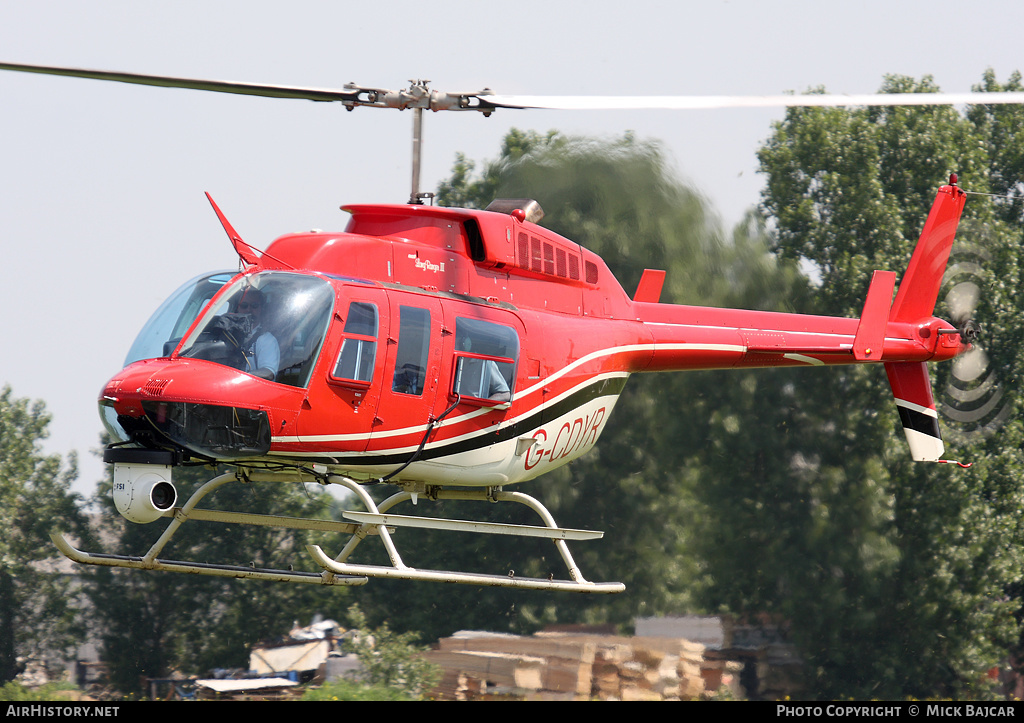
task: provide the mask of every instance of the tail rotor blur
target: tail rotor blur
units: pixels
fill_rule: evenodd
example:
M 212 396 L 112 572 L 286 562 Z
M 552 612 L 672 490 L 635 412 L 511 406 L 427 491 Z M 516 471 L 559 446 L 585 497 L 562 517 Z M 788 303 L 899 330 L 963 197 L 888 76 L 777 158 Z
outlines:
M 960 330 L 962 338 L 973 345 L 971 349 L 952 361 L 947 381 L 939 391 L 938 408 L 949 436 L 963 442 L 991 435 L 1003 426 L 1011 411 L 1005 396 L 1005 388 L 1001 382 L 990 357 L 981 343 L 981 329 L 975 318 L 984 305 L 989 279 L 990 256 L 980 244 L 959 241 L 952 252 L 952 259 L 943 278 L 943 300 L 951 322 Z M 964 224 L 963 236 L 977 236 L 977 231 Z

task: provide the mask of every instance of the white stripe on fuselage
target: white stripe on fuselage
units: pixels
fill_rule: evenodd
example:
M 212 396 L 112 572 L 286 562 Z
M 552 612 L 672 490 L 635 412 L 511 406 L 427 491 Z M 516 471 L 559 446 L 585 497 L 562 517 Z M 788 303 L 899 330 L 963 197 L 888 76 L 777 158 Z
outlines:
M 431 459 L 415 461 L 403 470 L 398 480 L 411 480 L 431 484 L 477 487 L 506 485 L 526 481 L 568 463 L 589 451 L 596 444 L 617 401 L 618 394 L 608 394 L 593 398 L 555 418 L 502 441 L 485 444 L 468 450 L 455 452 Z M 332 464 L 329 453 L 315 453 L 303 456 L 319 458 L 335 470 L 361 478 L 372 478 L 385 475 L 401 464 L 395 462 L 384 464 L 373 461 L 382 451 L 354 454 L 344 462 Z M 493 429 L 465 435 L 456 439 L 463 440 L 494 433 Z M 414 453 L 418 447 L 386 450 L 385 454 Z M 443 447 L 456 441 L 450 439 L 437 444 Z
M 601 358 L 617 355 L 658 351 L 692 351 L 696 352 L 719 351 L 745 353 L 748 347 L 739 344 L 660 343 L 647 343 L 620 346 L 598 350 L 585 355 L 514 395 L 519 402 L 541 391 L 555 381 L 571 373 L 582 366 Z M 355 442 L 369 439 L 371 434 L 359 433 L 298 436 L 276 436 L 271 439 L 273 444 Z M 609 378 L 628 376 L 628 372 L 613 372 L 594 376 L 568 390 L 557 397 L 530 408 L 521 415 L 501 423 L 500 429 L 516 422 L 596 381 Z M 371 437 L 376 440 L 425 433 L 428 427 L 426 423 L 391 430 L 374 432 Z M 482 407 L 442 421 L 435 428 L 459 424 L 494 411 L 488 407 Z M 418 445 L 376 450 L 367 454 L 399 453 L 416 449 Z M 790 359 L 813 365 L 820 364 L 819 360 L 801 355 L 787 355 Z M 466 439 L 480 434 L 493 433 L 494 429 L 470 433 L 450 440 L 445 440 L 443 444 Z
M 557 405 L 561 401 L 584 388 L 608 379 L 623 378 L 630 376 L 627 372 L 610 372 L 592 377 L 548 400 L 517 415 L 485 429 L 479 429 L 432 443 L 426 445 L 425 449 L 429 449 L 456 444 L 485 435 L 493 435 L 551 406 Z M 369 438 L 368 434 L 351 434 L 347 435 L 321 435 L 299 438 L 293 437 L 285 439 L 292 442 L 323 443 L 359 440 Z M 371 450 L 364 452 L 351 454 L 361 456 L 376 456 L 413 452 L 420 447 L 418 443 L 405 446 Z M 443 420 L 434 426 L 435 429 L 452 426 L 477 416 L 495 411 L 491 408 L 485 407 L 470 413 L 464 414 L 456 418 Z M 385 436 L 397 436 L 401 434 L 426 433 L 427 424 L 393 431 Z M 311 456 L 333 457 L 334 453 L 326 452 L 318 454 L 311 452 Z M 386 435 L 374 433 L 373 438 L 378 439 Z M 274 438 L 274 442 L 279 442 L 286 438 Z

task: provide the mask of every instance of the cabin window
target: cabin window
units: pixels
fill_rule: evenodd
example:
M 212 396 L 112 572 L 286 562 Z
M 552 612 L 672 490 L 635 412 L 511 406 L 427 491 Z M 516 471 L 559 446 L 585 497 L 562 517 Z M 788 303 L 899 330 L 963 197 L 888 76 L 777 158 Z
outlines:
M 515 369 L 519 351 L 519 338 L 514 328 L 477 319 L 457 318 L 456 325 L 455 361 L 453 392 L 469 402 L 494 405 L 508 404 L 511 400 L 515 378 Z
M 399 336 L 392 390 L 398 393 L 414 395 L 423 395 L 429 353 L 430 329 L 430 314 L 428 310 L 415 307 L 400 306 Z
M 372 379 L 376 355 L 378 328 L 378 312 L 375 304 L 363 302 L 352 302 L 349 307 L 348 314 L 343 332 L 344 338 L 337 362 L 331 374 L 333 379 L 342 383 L 351 383 L 355 386 L 368 386 Z

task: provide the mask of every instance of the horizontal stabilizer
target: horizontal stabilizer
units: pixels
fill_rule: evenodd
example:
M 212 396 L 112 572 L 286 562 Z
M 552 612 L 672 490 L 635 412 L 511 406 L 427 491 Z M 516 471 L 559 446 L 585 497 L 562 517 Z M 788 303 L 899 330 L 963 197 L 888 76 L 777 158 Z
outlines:
M 853 345 L 853 355 L 859 361 L 877 360 L 881 358 L 896 276 L 894 272 L 876 270 L 873 274 Z

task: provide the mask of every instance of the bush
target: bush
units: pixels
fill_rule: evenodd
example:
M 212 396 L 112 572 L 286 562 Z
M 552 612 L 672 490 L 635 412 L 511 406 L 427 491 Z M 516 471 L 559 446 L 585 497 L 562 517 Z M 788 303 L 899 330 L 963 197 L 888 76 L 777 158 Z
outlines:
M 50 701 L 70 698 L 75 688 L 68 683 L 49 683 L 34 689 L 28 688 L 18 682 L 12 681 L 0 686 L 0 702 Z
M 376 629 L 368 629 L 366 617 L 356 605 L 349 607 L 349 619 L 354 635 L 346 644 L 347 650 L 357 656 L 363 669 L 360 680 L 370 688 L 381 690 L 386 689 L 395 691 L 404 699 L 419 699 L 433 688 L 441 677 L 440 669 L 422 658 L 424 648 L 414 645 L 415 633 L 397 633 L 391 630 L 386 623 Z
M 414 700 L 414 697 L 403 691 L 396 688 L 378 684 L 374 685 L 361 683 L 350 680 L 339 680 L 314 688 L 308 689 L 300 699 L 304 701 L 405 701 Z

